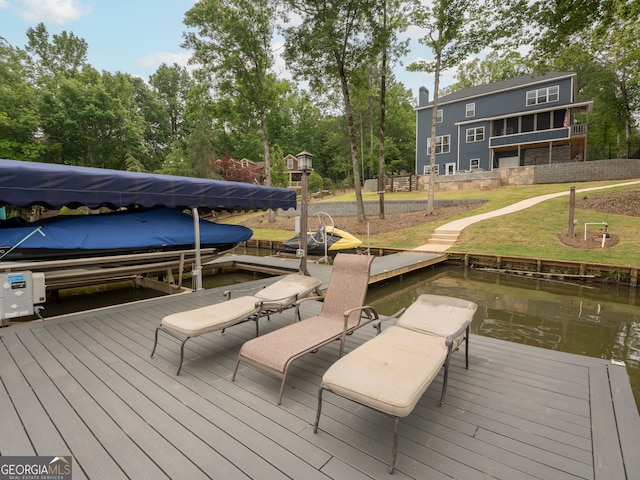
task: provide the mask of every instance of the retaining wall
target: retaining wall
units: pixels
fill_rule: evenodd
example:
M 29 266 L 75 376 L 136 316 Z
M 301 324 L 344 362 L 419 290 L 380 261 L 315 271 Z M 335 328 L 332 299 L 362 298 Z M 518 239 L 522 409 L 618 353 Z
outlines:
M 435 191 L 446 191 L 470 189 L 485 189 L 506 186 L 597 181 L 635 179 L 640 178 L 640 159 L 608 159 L 594 161 L 558 163 L 543 165 L 534 165 L 510 168 L 497 168 L 491 171 L 475 171 L 471 173 L 466 172 L 440 176 L 436 177 Z M 419 176 L 420 190 L 427 190 L 429 180 L 429 176 Z

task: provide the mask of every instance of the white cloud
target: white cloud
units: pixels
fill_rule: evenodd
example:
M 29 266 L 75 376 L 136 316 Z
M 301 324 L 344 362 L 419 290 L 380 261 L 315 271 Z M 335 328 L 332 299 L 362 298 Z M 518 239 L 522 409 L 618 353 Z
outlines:
M 5 9 L 10 7 L 11 5 L 9 1 L 7 0 L 0 0 L 0 9 Z
M 81 1 L 75 0 L 21 0 L 17 8 L 19 16 L 27 21 L 63 24 L 80 19 L 82 17 L 90 14 L 92 10 L 92 6 L 84 5 Z
M 191 56 L 190 52 L 173 53 L 171 52 L 153 52 L 155 53 L 136 59 L 135 64 L 145 67 L 152 67 L 157 68 L 163 63 L 168 65 L 172 65 L 175 63 L 183 67 L 189 67 L 188 62 Z

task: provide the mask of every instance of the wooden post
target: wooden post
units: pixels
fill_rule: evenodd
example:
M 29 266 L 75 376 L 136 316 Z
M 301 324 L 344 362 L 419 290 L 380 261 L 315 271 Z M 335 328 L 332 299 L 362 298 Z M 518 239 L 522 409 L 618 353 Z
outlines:
M 569 216 L 569 228 L 568 233 L 569 237 L 573 238 L 575 233 L 574 231 L 575 223 L 574 225 L 575 217 L 574 219 L 575 212 L 574 214 L 575 208 L 575 186 L 572 186 L 570 190 Z

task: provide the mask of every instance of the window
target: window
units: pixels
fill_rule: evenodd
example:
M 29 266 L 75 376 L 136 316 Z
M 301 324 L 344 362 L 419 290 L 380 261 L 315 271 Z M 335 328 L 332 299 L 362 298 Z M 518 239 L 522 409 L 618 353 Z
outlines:
M 437 136 L 436 139 L 435 154 L 445 153 L 450 153 L 450 135 L 445 135 L 443 136 Z M 427 155 L 431 155 L 431 138 L 427 138 Z
M 537 130 L 546 130 L 551 128 L 551 116 L 550 112 L 541 112 L 536 115 L 537 119 Z
M 288 158 L 287 161 L 287 169 L 289 170 L 293 170 L 294 166 L 293 165 L 293 158 Z
M 447 163 L 445 166 L 446 175 L 454 175 L 456 172 L 456 164 L 454 163 Z
M 531 114 L 530 115 L 526 115 L 521 118 L 521 132 L 530 132 L 534 131 L 534 116 L 535 115 Z
M 438 109 L 436 112 L 436 123 L 442 123 L 443 119 L 443 111 L 442 109 Z
M 504 135 L 504 123 L 505 123 L 504 119 L 500 119 L 493 122 L 493 136 L 500 136 Z
M 466 104 L 466 116 L 467 118 L 476 116 L 475 115 L 475 103 L 470 103 Z
M 429 175 L 430 167 L 429 163 L 428 165 L 425 165 L 423 169 L 423 175 Z M 434 164 L 434 169 L 435 175 L 439 175 L 439 166 L 437 163 L 435 166 Z
M 567 109 L 563 109 L 561 110 L 555 110 L 553 113 L 553 124 L 552 128 L 567 128 L 569 125 L 569 113 Z
M 526 105 L 529 106 L 552 102 L 559 101 L 559 86 L 554 86 L 528 91 L 526 94 Z
M 466 130 L 466 142 L 468 143 L 484 141 L 484 127 L 476 127 L 474 128 L 470 128 Z
M 470 170 L 475 170 L 480 168 L 480 159 L 478 158 L 473 158 L 471 159 L 470 160 Z

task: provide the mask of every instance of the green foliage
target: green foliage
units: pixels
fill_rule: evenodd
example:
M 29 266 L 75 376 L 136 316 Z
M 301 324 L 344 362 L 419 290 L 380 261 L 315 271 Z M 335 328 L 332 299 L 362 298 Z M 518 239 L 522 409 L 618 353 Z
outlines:
M 332 193 L 335 193 L 335 186 L 333 181 L 329 178 L 323 178 L 323 184 L 322 186 L 324 190 L 328 190 Z
M 286 165 L 284 158 L 285 156 L 283 151 L 279 145 L 272 145 L 271 150 L 271 174 L 272 186 L 276 187 L 285 188 L 288 186 L 288 175 Z
M 59 75 L 74 76 L 82 67 L 87 66 L 87 56 L 88 46 L 85 40 L 65 31 L 59 34 L 54 34 L 51 39 L 44 23 L 40 23 L 34 28 L 29 28 L 26 33 L 28 40 L 26 51 L 32 54 L 42 76 L 49 78 Z
M 125 161 L 126 171 L 141 172 L 146 172 L 144 165 L 137 159 L 130 154 L 128 152 L 125 156 Z
M 256 137 L 260 139 L 262 150 L 260 156 L 252 156 L 256 161 L 261 157 L 265 163 L 266 183 L 271 184 L 271 163 L 269 147 L 270 138 L 267 127 L 267 115 L 269 110 L 274 109 L 279 92 L 277 79 L 269 72 L 275 62 L 271 50 L 271 44 L 276 22 L 276 3 L 270 0 L 256 0 L 249 2 L 242 0 L 205 0 L 195 4 L 185 15 L 185 24 L 196 30 L 185 33 L 185 46 L 191 48 L 200 66 L 200 75 L 213 81 L 222 94 L 233 98 L 240 111 L 244 111 L 246 118 L 253 118 L 256 125 Z
M 619 0 L 613 0 L 605 2 L 585 2 L 601 15 L 592 16 L 595 12 L 581 13 L 572 21 L 588 22 L 591 27 L 571 30 L 570 41 L 560 44 L 553 42 L 543 42 L 538 44 L 538 49 L 531 53 L 533 57 L 550 59 L 539 67 L 546 70 L 555 69 L 574 71 L 579 74 L 579 89 L 582 98 L 594 100 L 594 112 L 589 114 L 589 143 L 594 144 L 632 142 L 637 127 L 638 113 L 640 109 L 640 32 L 637 27 L 637 16 L 630 3 Z M 619 152 L 622 155 L 634 152 Z
M 29 70 L 26 64 L 27 58 L 23 52 L 2 41 L 0 36 L 0 158 L 20 160 L 38 160 L 45 150 L 45 146 L 34 138 L 39 135 L 40 119 L 37 109 L 37 100 L 36 89 L 27 81 Z
M 308 179 L 308 189 L 309 193 L 321 192 L 323 189 L 323 180 L 321 176 L 316 172 L 310 172 Z
M 440 92 L 444 95 L 455 91 L 475 86 L 493 83 L 505 80 L 527 74 L 533 71 L 532 61 L 524 57 L 517 51 L 506 50 L 493 50 L 482 59 L 476 57 L 457 65 L 456 82 Z
M 179 142 L 174 142 L 173 148 L 167 156 L 160 169 L 153 173 L 167 174 L 166 175 L 186 176 L 191 177 L 196 176 L 193 168 L 185 158 L 183 149 Z

